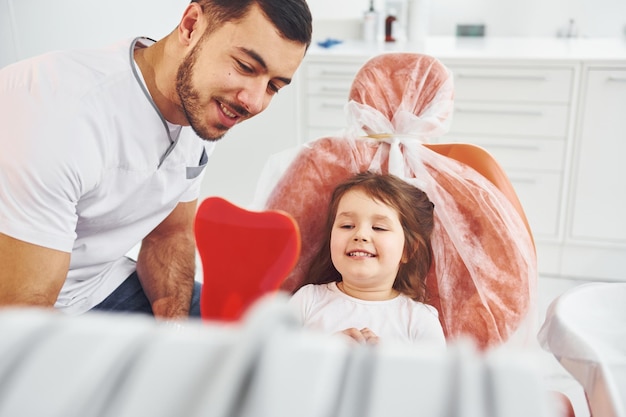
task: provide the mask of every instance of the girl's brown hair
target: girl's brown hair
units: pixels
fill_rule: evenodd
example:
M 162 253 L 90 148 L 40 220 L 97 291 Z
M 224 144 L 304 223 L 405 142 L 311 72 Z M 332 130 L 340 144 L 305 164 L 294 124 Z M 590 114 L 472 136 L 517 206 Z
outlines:
M 332 229 L 340 200 L 349 190 L 358 190 L 362 191 L 372 198 L 394 208 L 397 212 L 404 232 L 405 242 L 403 258 L 406 262 L 401 263 L 394 283 L 393 288 L 417 301 L 426 301 L 426 291 L 425 280 L 430 268 L 432 260 L 431 235 L 434 227 L 434 206 L 424 191 L 391 174 L 377 174 L 370 171 L 357 174 L 337 186 L 334 190 L 329 204 L 323 244 L 312 260 L 305 283 L 320 284 L 336 281 L 341 281 L 342 277 L 332 263 L 330 252 L 330 241 Z

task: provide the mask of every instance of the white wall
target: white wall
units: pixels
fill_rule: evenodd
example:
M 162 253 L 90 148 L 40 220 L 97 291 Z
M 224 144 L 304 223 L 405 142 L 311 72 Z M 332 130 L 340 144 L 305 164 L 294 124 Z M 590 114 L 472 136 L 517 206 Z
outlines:
M 442 36 L 455 34 L 457 23 L 485 23 L 488 36 L 556 36 L 557 31 L 567 25 L 569 19 L 574 19 L 581 36 L 594 37 L 626 37 L 626 0 L 427 0 L 430 2 L 428 23 L 430 35 Z M 358 36 L 359 30 L 358 24 L 363 13 L 369 5 L 369 0 L 308 0 L 316 22 L 315 35 L 318 40 L 328 36 L 341 38 L 354 35 Z M 380 10 L 384 0 L 375 0 L 377 6 Z M 333 25 L 333 21 L 342 23 Z M 355 23 L 351 28 L 350 22 Z
M 0 67 L 19 59 L 57 48 L 99 46 L 122 38 L 143 35 L 160 38 L 174 28 L 189 0 L 111 0 L 107 1 L 81 0 L 0 0 Z M 488 36 L 553 36 L 568 23 L 569 19 L 574 19 L 581 36 L 594 37 L 626 37 L 626 0 L 421 0 L 428 2 L 428 34 L 433 35 L 454 35 L 457 23 L 485 23 Z M 314 17 L 314 36 L 317 41 L 331 36 L 343 39 L 359 37 L 362 13 L 367 9 L 370 0 L 308 0 Z M 384 9 L 385 0 L 375 0 L 376 9 Z
M 120 39 L 143 35 L 158 39 L 173 30 L 190 0 L 0 0 L 0 66 L 53 49 L 102 46 Z M 487 34 L 493 36 L 551 36 L 571 18 L 575 18 L 584 36 L 626 36 L 623 32 L 626 21 L 626 0 L 419 0 L 430 2 L 428 25 L 430 35 L 454 35 L 456 23 L 481 22 L 487 24 Z M 225 196 L 240 204 L 247 204 L 253 195 L 254 186 L 264 160 L 256 154 L 261 150 L 275 152 L 298 143 L 299 137 L 288 134 L 291 124 L 298 123 L 295 103 L 300 99 L 294 88 L 278 99 L 260 118 L 234 130 L 214 154 L 212 168 L 208 169 L 202 195 L 218 194 Z M 370 0 L 308 0 L 314 17 L 314 35 L 317 40 L 330 36 L 344 38 L 360 36 L 360 24 L 362 15 Z M 270 138 L 258 133 L 259 126 L 276 126 Z M 385 0 L 375 0 L 376 7 L 382 10 Z M 240 178 L 250 178 L 242 187 Z M 252 161 L 247 163 L 242 158 Z
M 103 46 L 121 39 L 139 36 L 149 36 L 157 39 L 164 36 L 176 27 L 189 0 L 109 0 L 105 1 L 83 0 L 0 0 L 0 67 L 17 60 L 55 49 L 64 48 Z

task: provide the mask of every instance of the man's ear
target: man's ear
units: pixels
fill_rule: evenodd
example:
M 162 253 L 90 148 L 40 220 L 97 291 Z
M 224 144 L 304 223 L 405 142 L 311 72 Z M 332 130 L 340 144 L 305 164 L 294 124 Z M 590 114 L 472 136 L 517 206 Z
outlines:
M 184 12 L 178 27 L 178 37 L 180 42 L 185 46 L 190 46 L 199 39 L 204 32 L 205 18 L 201 6 L 196 2 L 192 2 L 187 7 Z

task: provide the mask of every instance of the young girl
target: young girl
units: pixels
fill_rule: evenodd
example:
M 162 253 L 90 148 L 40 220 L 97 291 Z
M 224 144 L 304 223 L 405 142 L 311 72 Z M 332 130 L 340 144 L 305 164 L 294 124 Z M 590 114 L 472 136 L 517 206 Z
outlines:
M 306 327 L 329 333 L 342 333 L 361 343 L 376 344 L 380 340 L 398 340 L 407 342 L 432 343 L 445 347 L 444 334 L 435 308 L 423 303 L 425 299 L 425 279 L 431 264 L 431 251 L 430 236 L 433 229 L 433 205 L 424 192 L 412 185 L 394 176 L 365 172 L 354 176 L 336 187 L 330 201 L 324 244 L 314 258 L 305 283 L 290 300 Z

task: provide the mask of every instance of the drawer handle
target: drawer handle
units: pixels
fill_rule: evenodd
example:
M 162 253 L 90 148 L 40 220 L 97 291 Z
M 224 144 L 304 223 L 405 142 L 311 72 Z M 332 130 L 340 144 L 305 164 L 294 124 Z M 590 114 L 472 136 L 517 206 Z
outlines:
M 626 82 L 626 77 L 609 76 L 607 80 L 611 82 Z
M 325 76 L 333 76 L 350 77 L 354 77 L 356 74 L 356 72 L 342 71 L 332 71 L 324 70 L 320 72 L 320 75 Z
M 465 113 L 493 114 L 504 115 L 508 115 L 531 116 L 543 116 L 543 112 L 539 111 L 533 111 L 527 110 L 529 111 L 515 110 L 490 110 L 472 109 L 456 108 L 455 110 L 456 112 Z
M 510 177 L 510 179 L 511 183 L 516 184 L 514 183 L 530 184 L 532 185 L 537 184 L 537 181 L 534 179 L 526 177 L 522 178 L 523 177 Z
M 483 147 L 488 148 L 493 148 L 514 150 L 529 151 L 540 151 L 541 147 L 540 146 L 532 145 L 523 145 L 495 144 L 490 144 Z
M 485 79 L 508 80 L 533 81 L 545 81 L 548 79 L 546 76 L 520 75 L 494 75 L 466 74 L 461 73 L 457 75 L 459 78 L 474 79 Z
M 323 108 L 338 109 L 343 109 L 344 105 L 345 104 L 327 103 L 321 103 L 321 107 Z
M 337 87 L 332 87 L 324 86 L 319 89 L 323 92 L 333 92 L 347 93 L 345 94 L 349 93 L 349 89 L 345 88 Z

